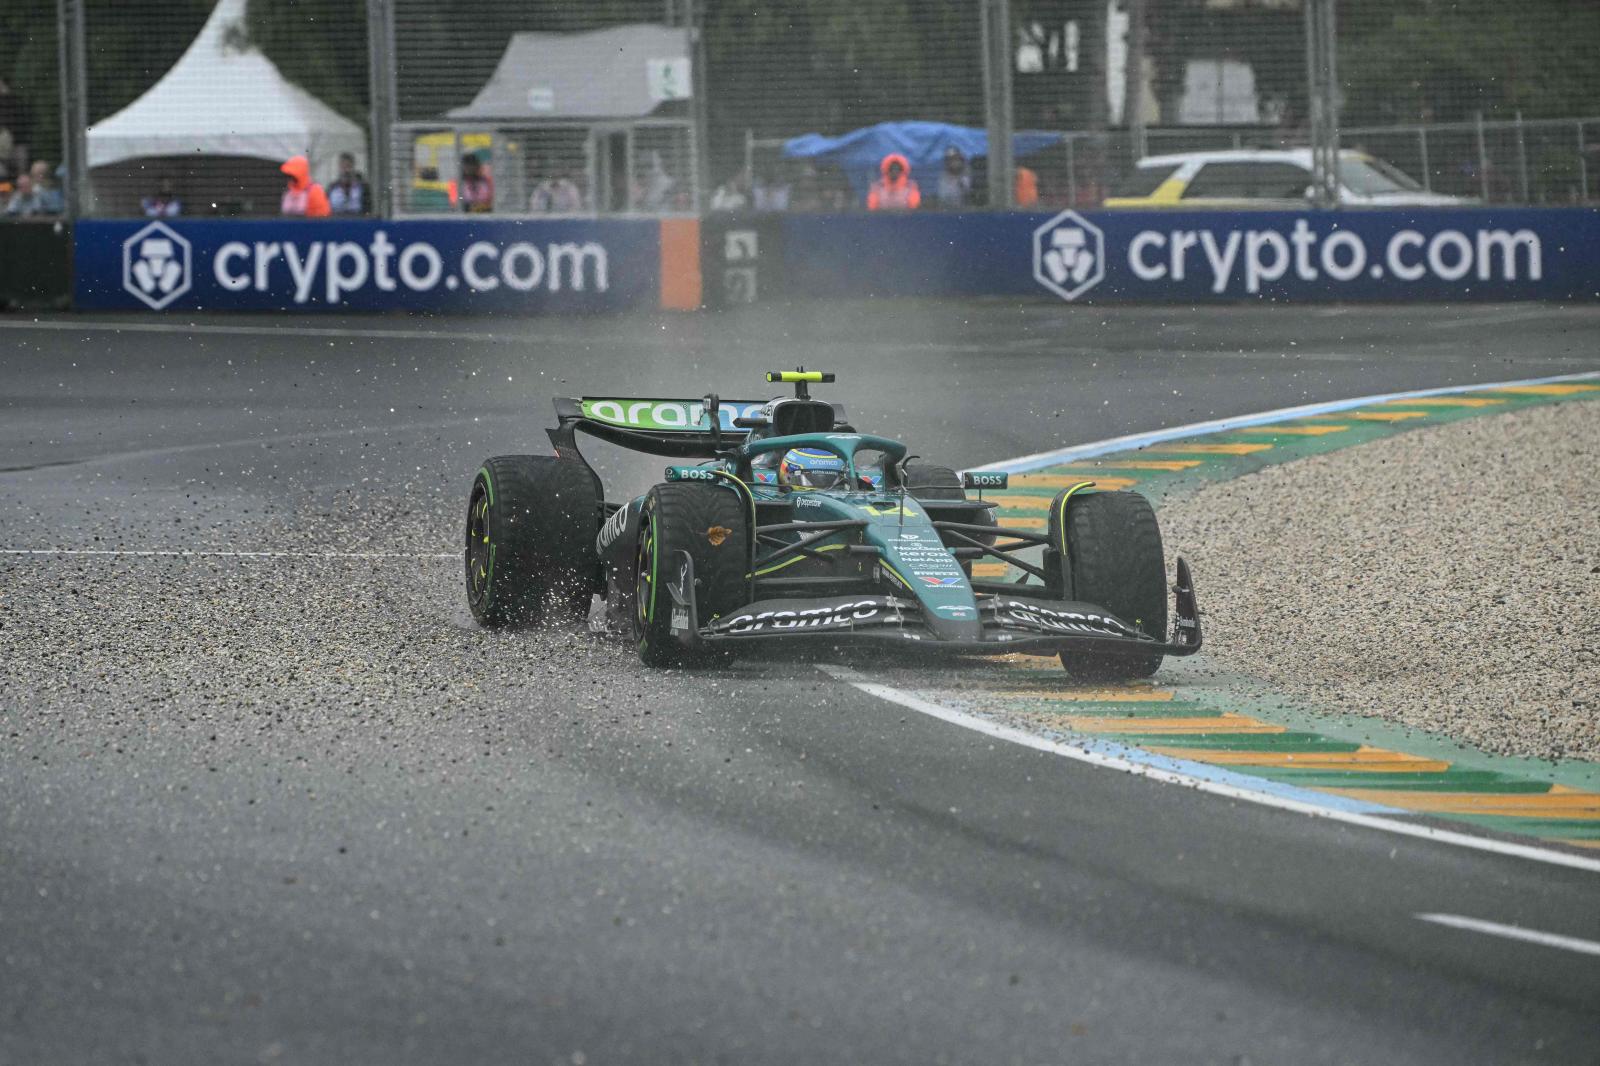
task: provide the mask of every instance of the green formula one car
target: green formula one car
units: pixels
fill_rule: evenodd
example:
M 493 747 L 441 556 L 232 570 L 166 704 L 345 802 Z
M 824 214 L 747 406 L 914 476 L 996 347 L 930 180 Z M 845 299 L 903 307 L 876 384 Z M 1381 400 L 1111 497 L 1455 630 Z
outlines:
M 802 639 L 827 645 L 871 641 L 971 654 L 1058 653 L 1069 673 L 1095 680 L 1148 677 L 1168 655 L 1192 655 L 1202 641 L 1189 567 L 1177 559 L 1173 634 L 1169 638 L 1166 570 L 1156 516 L 1142 495 L 1095 491 L 1089 482 L 1066 488 L 1052 502 L 1045 532 L 1005 527 L 981 492 L 1008 486 L 1006 473 L 957 472 L 917 462 L 902 442 L 852 429 L 840 406 L 811 398 L 808 385 L 833 381 L 833 375 L 799 370 L 767 374 L 768 382 L 793 383 L 795 394 L 762 403 L 608 398 L 558 399 L 553 456 L 503 456 L 488 460 L 475 477 L 469 501 L 465 558 L 468 601 L 475 618 L 488 625 L 582 620 L 601 594 L 612 626 L 630 634 L 644 663 L 665 666 L 714 662 L 753 642 Z M 666 480 L 630 502 L 606 502 L 599 477 L 577 449 L 578 432 L 628 448 L 681 461 L 666 468 Z M 977 580 L 972 564 L 985 559 L 1009 562 L 1014 580 Z

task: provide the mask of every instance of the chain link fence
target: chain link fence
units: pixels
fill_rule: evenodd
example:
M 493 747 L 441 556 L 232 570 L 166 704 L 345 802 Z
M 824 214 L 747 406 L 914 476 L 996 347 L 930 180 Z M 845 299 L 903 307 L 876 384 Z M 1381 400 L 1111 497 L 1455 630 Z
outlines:
M 762 5 L 719 0 L 10 0 L 0 12 L 0 173 L 8 206 L 22 172 L 41 170 L 56 213 L 72 207 L 71 178 L 57 164 L 82 152 L 86 213 L 270 215 L 307 208 L 279 168 L 300 155 L 335 213 L 549 215 L 673 214 L 735 209 L 854 211 L 877 206 L 908 206 L 914 181 L 918 210 L 1240 202 L 1303 205 L 1318 113 L 1337 117 L 1337 143 L 1376 161 L 1346 184 L 1400 188 L 1412 201 L 1550 204 L 1593 203 L 1600 195 L 1600 68 L 1591 57 L 1600 33 L 1600 5 L 1588 0 L 1455 0 L 939 0 L 820 0 Z M 1338 17 L 1331 57 L 1320 60 L 1309 27 L 1330 11 Z M 1185 171 L 1152 158 L 1231 152 Z M 1013 158 L 990 157 L 987 132 L 1009 130 Z M 882 163 L 896 153 L 907 166 L 888 188 Z M 1347 187 L 1343 203 L 1376 202 Z
M 6 219 L 14 220 L 59 214 L 64 207 L 56 172 L 62 159 L 60 49 L 57 13 L 54 2 L 8 3 L 0 6 L 0 211 Z

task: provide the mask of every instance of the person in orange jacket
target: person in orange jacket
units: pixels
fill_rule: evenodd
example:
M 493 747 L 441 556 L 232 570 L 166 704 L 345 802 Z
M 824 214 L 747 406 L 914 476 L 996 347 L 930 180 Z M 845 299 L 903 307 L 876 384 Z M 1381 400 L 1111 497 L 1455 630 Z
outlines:
M 332 212 L 323 186 L 311 180 L 309 161 L 304 155 L 292 157 L 279 168 L 288 178 L 281 202 L 281 215 L 310 218 L 329 216 Z
M 892 153 L 884 157 L 880 164 L 881 179 L 871 185 L 867 204 L 868 210 L 916 210 L 921 204 L 920 188 L 910 176 L 910 165 L 905 156 L 899 153 Z

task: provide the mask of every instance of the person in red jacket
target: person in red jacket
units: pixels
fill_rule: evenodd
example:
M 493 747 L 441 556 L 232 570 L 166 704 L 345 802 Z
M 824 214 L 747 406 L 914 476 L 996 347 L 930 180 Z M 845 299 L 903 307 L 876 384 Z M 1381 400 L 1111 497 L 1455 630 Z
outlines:
M 881 179 L 871 185 L 867 205 L 869 210 L 915 210 L 920 206 L 921 196 L 919 186 L 910 176 L 910 165 L 904 154 L 892 153 L 884 157 L 880 164 Z
M 330 216 L 331 210 L 326 193 L 321 185 L 312 181 L 308 159 L 304 155 L 292 157 L 279 168 L 288 178 L 281 202 L 281 215 L 310 218 Z

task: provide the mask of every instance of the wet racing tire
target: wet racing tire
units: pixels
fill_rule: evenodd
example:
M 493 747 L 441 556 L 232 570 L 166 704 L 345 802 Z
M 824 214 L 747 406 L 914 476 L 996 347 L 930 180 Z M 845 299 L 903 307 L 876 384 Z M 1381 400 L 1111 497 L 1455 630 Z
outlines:
M 751 569 L 749 505 L 737 491 L 714 484 L 674 482 L 657 485 L 646 494 L 640 514 L 635 569 L 633 636 L 642 662 L 652 666 L 704 665 L 731 659 L 729 651 L 687 648 L 671 631 L 675 605 L 668 584 L 678 581 L 680 552 L 687 551 L 694 562 L 696 607 L 702 625 L 747 604 L 749 596 L 749 574 Z
M 474 479 L 468 506 L 465 559 L 467 599 L 473 617 L 486 626 L 526 625 L 579 622 L 587 617 L 599 570 L 595 541 L 599 526 L 599 501 L 594 475 L 581 463 L 550 456 L 501 456 L 487 460 Z
M 1166 575 L 1162 542 L 1154 509 L 1142 495 L 1121 491 L 1076 493 L 1066 502 L 1064 530 L 1061 523 L 1065 493 L 1057 496 L 1051 507 L 1048 530 L 1052 550 L 1047 551 L 1047 563 L 1059 568 L 1060 592 L 1064 598 L 1099 606 L 1158 640 L 1165 641 L 1168 615 Z M 1163 653 L 1140 648 L 1061 652 L 1061 663 L 1072 676 L 1091 681 L 1112 681 L 1152 676 L 1163 662 Z
M 906 490 L 913 498 L 936 505 L 942 502 L 953 501 L 964 502 L 968 499 L 961 476 L 952 469 L 933 465 L 915 464 L 906 470 Z M 958 520 L 977 525 L 994 526 L 998 524 L 992 509 L 974 509 L 970 514 L 956 514 Z M 997 538 L 993 535 L 978 534 L 975 539 L 991 547 Z M 970 579 L 973 559 L 962 559 L 961 566 Z M 965 542 L 946 540 L 947 546 L 957 546 Z
M 950 501 L 966 501 L 966 496 L 961 476 L 951 469 L 933 465 L 915 464 L 906 468 L 906 490 L 913 498 L 929 502 Z

